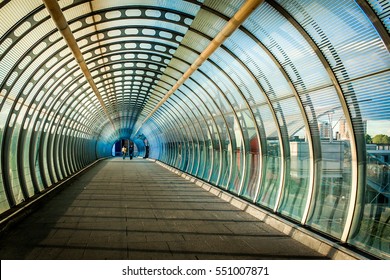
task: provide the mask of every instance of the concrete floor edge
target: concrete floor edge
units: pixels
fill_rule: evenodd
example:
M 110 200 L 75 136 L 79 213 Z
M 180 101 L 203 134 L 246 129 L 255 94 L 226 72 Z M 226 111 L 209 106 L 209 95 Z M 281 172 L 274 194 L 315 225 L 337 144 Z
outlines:
M 194 183 L 198 186 L 206 190 L 231 204 L 241 210 L 242 210 L 263 222 L 291 237 L 297 241 L 325 256 L 329 257 L 334 260 L 367 260 L 368 258 L 356 252 L 344 247 L 337 243 L 323 237 L 302 227 L 297 226 L 289 221 L 260 208 L 255 205 L 248 202 L 202 180 L 155 159 L 148 159 L 154 162 L 176 174 Z

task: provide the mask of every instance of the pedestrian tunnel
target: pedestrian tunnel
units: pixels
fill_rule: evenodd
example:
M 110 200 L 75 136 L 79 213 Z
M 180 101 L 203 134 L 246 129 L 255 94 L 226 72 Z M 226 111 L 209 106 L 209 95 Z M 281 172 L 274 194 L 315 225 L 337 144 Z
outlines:
M 376 258 L 390 259 L 390 211 L 390 96 L 389 89 L 390 73 L 388 1 L 374 0 L 332 0 L 328 1 L 272 0 L 223 1 L 207 0 L 142 1 L 66 0 L 1 0 L 0 5 L 0 214 L 4 220 L 21 207 L 98 160 L 117 156 L 117 143 L 134 143 L 139 157 L 146 157 L 200 180 L 273 215 L 279 216 L 300 227 Z

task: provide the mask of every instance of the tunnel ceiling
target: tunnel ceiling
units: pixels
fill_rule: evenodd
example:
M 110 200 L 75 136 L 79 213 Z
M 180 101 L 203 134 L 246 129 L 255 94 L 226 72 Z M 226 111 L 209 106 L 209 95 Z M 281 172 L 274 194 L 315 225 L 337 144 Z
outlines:
M 165 92 L 161 85 L 162 79 L 170 65 L 172 59 L 200 8 L 201 3 L 196 1 L 60 1 L 61 8 L 84 59 L 100 96 L 95 93 L 80 68 L 49 14 L 42 1 L 5 1 L 1 10 L 1 18 L 7 20 L 3 23 L 0 36 L 5 39 L 2 45 L 1 55 L 3 60 L 1 72 L 1 81 L 7 80 L 7 85 L 3 86 L 2 96 L 18 99 L 20 93 L 30 96 L 36 101 L 46 100 L 40 114 L 54 114 L 58 116 L 57 111 L 67 114 L 77 111 L 72 119 L 79 123 L 80 129 L 88 134 L 109 139 L 118 139 L 120 133 L 130 134 L 161 98 Z M 22 106 L 30 107 L 39 104 L 21 100 Z M 55 109 L 50 106 L 54 103 L 58 104 Z M 14 66 L 16 69 L 2 69 Z
M 0 57 L 2 62 L 0 75 L 2 112 L 9 106 L 21 110 L 38 110 L 42 126 L 46 117 L 61 126 L 73 126 L 77 122 L 77 130 L 91 137 L 109 142 L 125 137 L 134 137 L 141 127 L 150 124 L 146 131 L 155 129 L 168 119 L 160 116 L 172 106 L 179 108 L 174 100 L 163 106 L 158 114 L 154 114 L 156 106 L 242 5 L 244 1 L 106 1 L 102 0 L 88 1 L 58 1 L 72 34 L 68 35 L 74 39 L 81 56 L 75 58 L 66 41 L 59 31 L 66 26 L 55 26 L 55 18 L 50 16 L 46 5 L 57 1 L 1 1 L 0 12 L 2 21 L 0 33 L 1 42 Z M 261 106 L 272 101 L 273 97 L 282 100 L 297 94 L 298 90 L 309 91 L 307 83 L 312 83 L 322 79 L 319 88 L 329 87 L 341 100 L 338 108 L 332 105 L 321 107 L 319 114 L 325 114 L 332 109 L 348 115 L 348 110 L 345 101 L 325 58 L 314 54 L 318 51 L 305 36 L 310 37 L 295 20 L 287 17 L 296 12 L 299 16 L 314 17 L 319 6 L 314 3 L 304 8 L 304 3 L 283 1 L 269 1 L 262 4 L 210 59 L 205 67 L 190 77 L 189 81 L 177 91 L 177 99 L 187 91 L 228 91 L 220 83 L 234 86 L 246 100 L 247 105 Z M 317 66 L 319 71 L 304 78 L 297 68 L 307 66 L 298 56 L 304 56 Z M 295 36 L 306 39 L 296 45 L 285 45 L 285 41 Z M 274 71 L 278 72 L 278 78 L 282 79 L 278 86 L 273 85 L 274 80 L 266 74 Z M 8 117 L 9 126 L 19 121 L 15 116 L 2 116 L 2 123 Z M 283 64 L 289 63 L 291 54 L 300 63 L 285 68 Z M 223 68 L 230 64 L 242 68 L 239 73 Z M 225 81 L 217 76 L 241 76 L 237 79 Z M 310 124 L 297 122 L 295 130 L 299 131 Z M 204 79 L 218 83 L 206 89 Z M 216 102 L 223 110 L 226 106 L 221 96 Z M 86 77 L 80 67 L 81 60 L 90 75 Z M 296 9 L 315 9 L 311 16 L 307 11 Z M 49 125 L 54 132 L 57 126 L 46 123 L 47 129 Z M 293 117 L 299 117 L 302 113 L 302 107 Z M 304 101 L 300 101 L 298 107 L 306 106 Z M 277 110 L 271 112 L 276 120 Z M 31 119 L 22 121 L 27 126 Z M 336 53 L 333 59 L 341 59 Z M 311 108 L 308 114 L 315 113 Z M 247 63 L 247 67 L 238 66 Z M 295 82 L 295 88 L 290 87 Z
M 2 66 L 0 80 L 7 83 L 2 85 L 2 102 L 10 103 L 16 99 L 27 109 L 42 106 L 40 102 L 44 101 L 40 114 L 56 115 L 65 124 L 66 120 L 61 114 L 74 115 L 70 118 L 79 124 L 79 129 L 87 134 L 100 138 L 112 140 L 132 135 L 135 129 L 140 128 L 140 124 L 166 93 L 180 72 L 191 63 L 197 52 L 189 43 L 194 43 L 199 35 L 209 41 L 211 36 L 193 28 L 192 24 L 199 27 L 206 25 L 216 32 L 226 21 L 226 16 L 222 19 L 218 16 L 218 12 L 210 8 L 202 11 L 196 20 L 203 1 L 105 1 L 59 1 L 61 8 L 96 87 L 95 91 L 81 70 L 70 49 L 58 30 L 48 11 L 41 1 L 2 1 L 1 18 L 6 20 L 1 27 L 2 48 L 1 52 Z M 234 12 L 236 8 L 227 2 L 219 1 L 210 4 L 216 6 L 223 11 Z M 173 59 L 179 50 L 183 52 L 192 52 L 190 56 Z M 200 49 L 202 45 L 194 47 Z

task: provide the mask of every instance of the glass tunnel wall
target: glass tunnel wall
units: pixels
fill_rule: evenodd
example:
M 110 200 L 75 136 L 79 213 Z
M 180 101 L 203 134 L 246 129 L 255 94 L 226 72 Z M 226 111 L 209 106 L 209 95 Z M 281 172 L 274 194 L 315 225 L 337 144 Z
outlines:
M 381 258 L 390 259 L 390 178 L 389 174 L 390 144 L 385 141 L 373 141 L 376 135 L 390 135 L 390 73 L 388 1 L 374 0 L 345 0 L 323 1 L 273 0 L 265 1 L 249 17 L 174 93 L 151 117 L 147 116 L 243 4 L 244 0 L 166 1 L 96 1 L 67 0 L 59 3 L 96 86 L 92 88 L 65 41 L 41 1 L 10 0 L 0 2 L 0 158 L 0 214 L 9 210 L 77 172 L 95 161 L 112 155 L 112 146 L 121 139 L 129 139 L 135 143 L 141 157 L 145 152 L 145 142 L 150 146 L 149 157 L 166 163 L 303 226 Z

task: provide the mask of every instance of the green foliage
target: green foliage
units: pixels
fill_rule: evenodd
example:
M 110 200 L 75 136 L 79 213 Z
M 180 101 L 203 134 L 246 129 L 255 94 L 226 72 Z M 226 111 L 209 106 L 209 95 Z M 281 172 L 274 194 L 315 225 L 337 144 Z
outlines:
M 388 135 L 380 134 L 379 135 L 375 135 L 372 139 L 372 143 L 379 144 L 390 144 L 390 137 Z
M 365 141 L 367 144 L 371 144 L 372 142 L 372 137 L 368 134 L 366 134 L 365 137 Z

